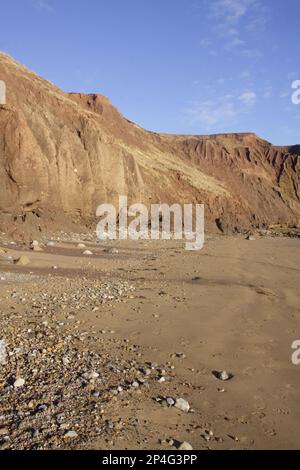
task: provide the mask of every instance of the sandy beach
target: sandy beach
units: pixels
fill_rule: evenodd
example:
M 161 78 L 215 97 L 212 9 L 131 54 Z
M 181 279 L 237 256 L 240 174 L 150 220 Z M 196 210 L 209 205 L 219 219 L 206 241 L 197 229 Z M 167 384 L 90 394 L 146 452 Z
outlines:
M 300 418 L 299 399 L 300 367 L 292 364 L 292 342 L 300 338 L 299 269 L 299 239 L 259 237 L 252 241 L 239 237 L 208 237 L 203 250 L 194 252 L 185 251 L 182 242 L 142 241 L 138 242 L 122 241 L 101 244 L 88 240 L 82 240 L 92 256 L 83 256 L 77 239 L 55 240 L 49 246 L 41 241 L 43 252 L 33 252 L 21 245 L 12 246 L 2 240 L 0 295 L 1 299 L 0 312 L 3 320 L 12 311 L 8 322 L 2 320 L 0 338 L 8 338 L 8 352 L 18 347 L 17 332 L 39 329 L 45 316 L 48 328 L 57 321 L 69 334 L 86 335 L 81 343 L 88 350 L 108 357 L 117 364 L 121 360 L 125 362 L 130 379 L 117 373 L 109 376 L 107 384 L 102 384 L 108 395 L 94 393 L 98 378 L 92 379 L 78 406 L 82 407 L 91 402 L 102 410 L 99 417 L 101 432 L 95 432 L 95 423 L 86 423 L 84 429 L 76 428 L 76 422 L 62 427 L 57 421 L 57 413 L 50 393 L 45 409 L 36 417 L 29 405 L 29 395 L 22 396 L 33 373 L 23 369 L 25 362 L 20 358 L 18 373 L 14 368 L 16 363 L 12 361 L 10 373 L 15 377 L 29 374 L 22 389 L 9 392 L 2 379 L 0 412 L 1 418 L 0 428 L 5 428 L 11 440 L 2 441 L 3 448 L 82 448 L 105 449 L 171 449 L 186 441 L 196 449 L 298 449 L 300 444 L 298 433 Z M 104 285 L 114 289 L 117 282 L 118 293 L 103 300 L 92 296 Z M 22 420 L 37 429 L 36 439 L 25 439 Z M 72 295 L 78 293 L 83 297 L 85 289 L 90 289 L 90 302 L 80 302 L 80 296 L 76 299 L 77 309 L 71 304 Z M 186 400 L 190 407 L 188 412 L 178 409 L 168 398 Z M 15 259 L 27 255 L 30 264 L 19 266 L 4 258 L 10 255 Z M 16 400 L 23 411 L 21 418 L 7 406 L 7 400 Z M 219 380 L 213 372 L 226 371 L 233 376 L 227 381 Z M 34 384 L 43 384 L 45 373 L 35 372 Z M 62 301 L 58 301 L 60 289 L 71 294 Z M 43 402 L 43 397 L 37 394 L 34 410 Z M 72 429 L 77 435 L 66 440 L 64 435 Z M 48 298 L 40 300 L 46 282 Z M 102 364 L 97 372 L 101 378 L 106 365 Z M 54 375 L 48 382 L 50 389 L 57 379 Z M 40 301 L 39 308 L 32 308 L 32 301 Z M 42 365 L 45 359 L 43 354 L 39 360 Z

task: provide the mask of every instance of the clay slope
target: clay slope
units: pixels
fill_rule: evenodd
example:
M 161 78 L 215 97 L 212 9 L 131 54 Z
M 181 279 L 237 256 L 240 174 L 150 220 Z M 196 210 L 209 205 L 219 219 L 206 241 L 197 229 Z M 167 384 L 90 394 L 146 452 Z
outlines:
M 297 224 L 300 219 L 300 196 L 299 187 L 300 165 L 300 149 L 296 146 L 290 148 L 276 147 L 252 134 L 235 134 L 208 136 L 186 136 L 162 135 L 148 132 L 123 117 L 102 95 L 66 94 L 50 83 L 42 79 L 4 54 L 0 54 L 0 79 L 7 83 L 7 104 L 0 107 L 0 213 L 22 216 L 23 220 L 31 213 L 44 214 L 49 211 L 83 219 L 95 216 L 96 207 L 103 202 L 117 203 L 119 194 L 128 196 L 130 202 L 143 202 L 147 204 L 158 202 L 203 202 L 206 206 L 206 227 L 224 230 L 242 230 L 274 224 Z

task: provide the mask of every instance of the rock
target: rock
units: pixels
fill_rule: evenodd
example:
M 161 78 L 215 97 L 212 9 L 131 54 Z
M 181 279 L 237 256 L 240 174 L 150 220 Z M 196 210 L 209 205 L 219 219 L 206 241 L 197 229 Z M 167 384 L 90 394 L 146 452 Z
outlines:
M 189 443 L 185 441 L 186 442 L 181 443 L 179 447 L 178 446 L 178 450 L 185 451 L 189 451 L 193 450 L 193 448 L 190 443 Z
M 186 358 L 186 355 L 185 354 L 181 352 L 177 352 L 176 355 L 177 358 L 184 359 Z
M 43 252 L 44 250 L 39 246 L 34 246 L 30 249 L 32 249 L 32 251 L 37 252 Z
M 9 435 L 9 431 L 8 428 L 2 427 L 4 428 L 0 428 L 0 436 L 5 436 Z
M 7 355 L 6 350 L 7 345 L 5 340 L 3 339 L 4 340 L 0 340 L 0 365 L 5 365 L 6 363 L 6 359 Z
M 248 235 L 246 238 L 246 240 L 251 241 L 255 241 L 255 237 L 251 235 Z
M 14 261 L 14 265 L 15 264 L 18 266 L 25 266 L 29 264 L 30 262 L 29 258 L 26 256 L 24 255 Z
M 86 245 L 82 243 L 80 243 L 77 245 L 79 249 L 83 249 L 86 248 Z
M 225 381 L 227 381 L 233 378 L 233 374 L 226 372 L 228 371 L 222 370 L 224 371 L 213 371 L 213 375 L 220 380 Z
M 19 378 L 15 380 L 14 384 L 14 388 L 20 388 L 24 386 L 25 384 L 25 380 L 23 378 Z
M 93 254 L 90 250 L 86 250 L 83 252 L 83 255 L 88 256 L 94 255 Z
M 98 378 L 99 377 L 99 373 L 92 371 L 93 372 L 86 373 L 84 374 L 84 378 L 86 378 L 88 380 L 94 380 Z
M 142 373 L 146 376 L 150 376 L 151 374 L 151 370 L 147 368 L 142 368 L 140 369 L 141 373 Z
M 158 379 L 158 383 L 162 383 L 166 382 L 166 378 L 163 376 Z
M 73 439 L 78 437 L 78 433 L 77 435 L 76 431 L 71 430 L 67 432 L 64 436 L 65 439 Z
M 190 410 L 190 406 L 188 402 L 184 399 L 182 398 L 178 398 L 175 403 L 175 407 L 184 412 L 188 412 Z
M 167 404 L 170 406 L 174 406 L 175 404 L 175 400 L 173 398 L 169 397 L 166 399 Z

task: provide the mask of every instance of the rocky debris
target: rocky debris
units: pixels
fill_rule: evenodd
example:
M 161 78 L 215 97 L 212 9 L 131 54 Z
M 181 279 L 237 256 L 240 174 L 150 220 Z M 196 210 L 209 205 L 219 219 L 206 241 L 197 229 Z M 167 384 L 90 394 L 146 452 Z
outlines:
M 92 329 L 84 329 L 84 322 L 76 319 L 77 310 L 92 312 L 95 307 L 110 302 L 123 302 L 135 288 L 124 280 L 103 281 L 86 279 L 51 277 L 46 278 L 22 274 L 10 273 L 13 280 L 22 276 L 23 282 L 13 282 L 6 292 L 6 310 L 1 309 L 0 338 L 5 338 L 6 361 L 0 366 L 0 429 L 5 429 L 0 436 L 0 449 L 63 449 L 82 448 L 93 440 L 124 432 L 126 422 L 108 418 L 114 415 L 117 403 L 120 407 L 130 399 L 132 406 L 137 406 L 136 400 L 146 396 L 150 387 L 159 387 L 158 380 L 163 374 L 172 373 L 168 365 L 159 365 L 153 362 L 138 361 L 137 347 L 130 345 L 128 340 L 113 338 L 109 335 L 102 337 Z M 175 405 L 175 400 L 169 398 L 167 403 Z M 149 401 L 153 394 L 149 391 Z M 29 285 L 28 279 L 34 280 Z
M 89 349 L 89 343 L 82 345 L 79 333 L 72 333 L 73 327 L 67 327 L 56 321 L 48 320 L 23 330 L 11 328 L 7 363 L 0 368 L 0 428 L 5 430 L 0 435 L 0 449 L 59 449 L 76 447 L 109 432 L 118 432 L 123 429 L 123 425 L 109 421 L 104 417 L 109 410 L 114 410 L 116 396 L 121 396 L 145 385 L 134 378 L 144 366 L 129 358 L 114 357 L 105 344 L 95 350 Z M 89 342 L 95 347 L 95 339 L 91 337 Z M 4 435 L 9 435 L 9 440 L 4 439 Z
M 224 371 L 213 371 L 212 374 L 218 379 L 222 381 L 226 381 L 230 380 L 234 377 L 232 373 L 226 372 L 228 371 L 222 370 Z
M 158 402 L 164 407 L 174 407 L 186 413 L 190 412 L 190 407 L 189 402 L 182 398 L 175 399 L 171 397 L 159 397 L 155 400 Z
M 13 262 L 18 266 L 27 266 L 30 262 L 29 258 L 27 256 L 23 255 L 22 256 L 18 258 Z
M 252 235 L 247 235 L 246 238 L 246 240 L 251 241 L 255 241 L 255 237 Z

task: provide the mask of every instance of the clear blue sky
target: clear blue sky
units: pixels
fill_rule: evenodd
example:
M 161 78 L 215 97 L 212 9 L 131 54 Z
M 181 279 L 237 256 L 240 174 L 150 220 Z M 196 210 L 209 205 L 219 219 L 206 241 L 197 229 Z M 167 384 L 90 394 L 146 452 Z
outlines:
M 108 96 L 126 117 L 151 130 L 174 133 L 203 133 L 252 131 L 276 144 L 300 144 L 300 107 L 291 103 L 292 81 L 300 78 L 300 0 L 8 0 L 0 0 L 0 49 L 51 81 L 66 91 L 97 92 Z

